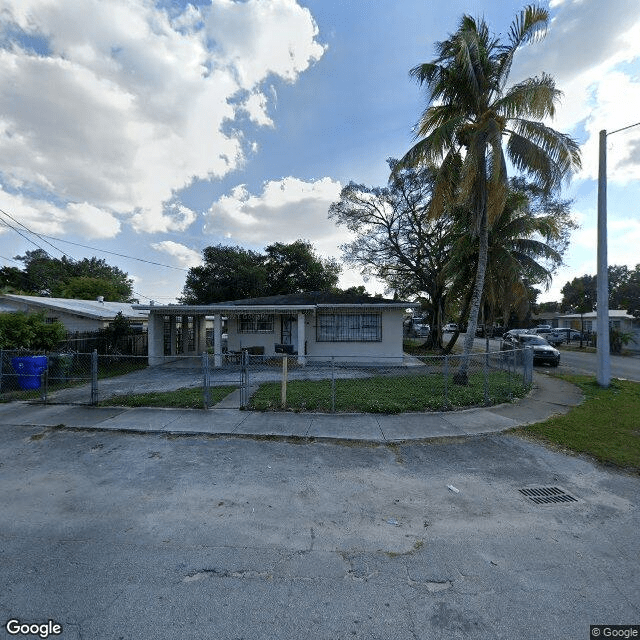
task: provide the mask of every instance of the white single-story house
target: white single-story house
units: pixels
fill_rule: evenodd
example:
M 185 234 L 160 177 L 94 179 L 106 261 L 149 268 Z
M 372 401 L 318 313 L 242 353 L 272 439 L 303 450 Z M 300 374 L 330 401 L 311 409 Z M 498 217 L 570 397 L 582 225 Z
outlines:
M 632 336 L 632 341 L 623 348 L 628 351 L 633 351 L 640 352 L 640 320 L 631 315 L 625 310 L 615 310 L 609 309 L 609 324 L 613 329 Z M 598 334 L 597 319 L 597 311 L 581 314 L 570 314 L 557 317 L 558 322 L 557 326 L 561 328 L 568 328 Z
M 577 313 L 557 316 L 558 327 L 563 328 L 571 328 L 580 331 L 584 322 L 584 331 L 597 333 L 597 311 L 581 314 Z M 640 322 L 625 310 L 611 310 L 609 312 L 609 326 L 622 332 L 628 333 L 640 328 Z
M 335 357 L 347 361 L 364 361 L 375 357 L 403 359 L 403 319 L 407 309 L 418 308 L 417 304 L 373 297 L 326 292 L 305 293 L 245 299 L 207 305 L 136 305 L 137 308 L 149 313 L 148 336 L 150 365 L 181 357 L 201 355 L 206 349 L 206 322 L 213 317 L 213 336 L 214 366 L 222 366 L 222 318 L 227 320 L 227 351 L 239 353 L 244 350 L 269 357 L 279 353 L 295 353 L 299 364 L 304 364 L 306 357 L 329 359 Z
M 69 333 L 82 332 L 93 332 L 105 328 L 114 321 L 116 315 L 120 312 L 135 326 L 146 329 L 148 312 L 129 303 L 107 302 L 101 299 L 93 300 L 84 300 L 18 295 L 12 294 L 1 294 L 0 299 L 0 313 L 17 312 L 45 312 L 45 321 L 52 322 L 56 320 L 61 322 Z

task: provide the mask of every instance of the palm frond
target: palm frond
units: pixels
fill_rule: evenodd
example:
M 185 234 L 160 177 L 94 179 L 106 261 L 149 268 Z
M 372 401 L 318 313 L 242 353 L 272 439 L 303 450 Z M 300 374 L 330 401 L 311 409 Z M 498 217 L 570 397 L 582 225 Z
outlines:
M 578 143 L 569 136 L 561 133 L 539 122 L 522 119 L 512 119 L 511 124 L 512 128 L 507 147 L 508 155 L 517 168 L 528 173 L 534 177 L 536 184 L 548 191 L 558 188 L 562 180 L 581 167 L 580 151 Z
M 556 89 L 554 80 L 549 74 L 543 74 L 538 77 L 530 78 L 509 88 L 502 97 L 494 102 L 493 107 L 498 114 L 507 119 L 518 118 L 529 118 L 542 119 L 553 116 L 555 112 L 555 105 L 562 97 L 562 92 Z
M 547 30 L 549 19 L 549 15 L 548 11 L 540 7 L 533 5 L 528 5 L 516 17 L 511 24 L 509 32 L 509 44 L 502 47 L 498 74 L 501 89 L 505 85 L 512 66 L 513 58 L 515 53 L 519 47 L 525 44 L 534 42 L 545 37 Z

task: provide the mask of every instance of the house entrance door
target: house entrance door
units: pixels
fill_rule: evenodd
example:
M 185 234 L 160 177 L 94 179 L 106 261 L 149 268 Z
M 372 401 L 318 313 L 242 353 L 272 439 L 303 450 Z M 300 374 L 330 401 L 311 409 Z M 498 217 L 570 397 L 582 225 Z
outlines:
M 293 349 L 297 352 L 297 337 L 298 339 L 297 330 L 297 318 L 290 316 L 283 316 L 281 324 L 281 343 L 287 345 L 293 345 Z

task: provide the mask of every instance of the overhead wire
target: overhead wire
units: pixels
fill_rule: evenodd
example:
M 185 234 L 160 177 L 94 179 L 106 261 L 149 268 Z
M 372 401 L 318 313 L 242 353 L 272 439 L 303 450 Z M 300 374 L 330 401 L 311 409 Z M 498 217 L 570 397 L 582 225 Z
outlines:
M 48 239 L 69 244 L 83 248 L 140 262 L 156 266 L 188 272 L 189 269 L 182 268 L 119 253 L 101 249 L 51 236 L 44 234 L 40 234 L 31 230 L 4 210 L 0 208 L 0 214 L 3 214 L 21 226 L 29 233 L 37 237 L 47 244 L 61 253 L 66 257 L 72 259 L 67 253 L 57 247 L 47 240 Z M 25 235 L 21 231 L 5 220 L 0 217 L 0 223 L 13 230 L 26 240 L 45 252 L 49 257 L 53 259 L 50 253 L 36 242 Z M 134 294 L 146 299 L 151 300 L 159 297 L 153 298 L 133 290 Z M 17 261 L 7 258 L 2 258 L 17 263 Z M 174 299 L 170 296 L 166 296 L 167 299 Z
M 68 258 L 67 254 L 44 238 L 43 236 L 33 231 L 21 222 L 12 216 L 4 210 L 0 208 L 0 213 L 8 217 L 22 227 L 29 233 L 39 238 L 64 256 Z

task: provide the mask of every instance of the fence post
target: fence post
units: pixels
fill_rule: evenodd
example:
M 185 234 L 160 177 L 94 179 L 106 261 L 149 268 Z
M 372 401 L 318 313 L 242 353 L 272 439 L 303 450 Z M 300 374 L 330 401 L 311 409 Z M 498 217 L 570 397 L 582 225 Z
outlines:
M 98 356 L 97 349 L 94 349 L 91 355 L 91 405 L 96 405 L 98 402 Z
M 446 408 L 448 405 L 448 388 L 449 366 L 449 355 L 445 353 L 444 360 L 444 407 Z
M 332 372 L 331 387 L 331 412 L 335 413 L 335 382 L 336 384 L 335 375 L 335 356 L 332 356 L 331 359 Z
M 49 374 L 48 376 L 50 359 L 47 355 L 47 364 L 44 371 L 40 374 L 41 384 L 41 390 L 42 388 L 41 394 L 41 398 L 42 402 L 46 405 L 48 400 L 48 392 Z
M 249 355 L 247 350 L 242 351 L 241 364 L 240 396 L 240 404 L 241 408 L 247 407 L 249 403 Z
M 487 352 L 484 358 L 484 398 L 485 406 L 489 406 L 489 382 L 488 375 L 489 371 L 488 362 L 489 357 Z
M 287 390 L 288 368 L 288 358 L 286 354 L 284 354 L 282 364 L 282 374 L 281 397 L 281 404 L 282 408 L 286 408 L 287 400 Z
M 205 410 L 209 409 L 210 403 L 210 380 L 209 363 L 208 352 L 205 350 L 202 354 L 203 380 L 203 402 Z
M 525 347 L 525 355 L 523 365 L 523 382 L 524 386 L 528 386 L 532 383 L 533 371 L 533 351 L 532 347 Z

